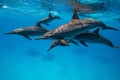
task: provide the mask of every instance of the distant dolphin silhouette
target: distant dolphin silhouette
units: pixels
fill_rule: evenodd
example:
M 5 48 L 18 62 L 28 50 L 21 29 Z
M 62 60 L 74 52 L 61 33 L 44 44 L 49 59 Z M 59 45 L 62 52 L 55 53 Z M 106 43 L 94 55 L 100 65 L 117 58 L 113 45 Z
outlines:
M 80 42 L 80 43 L 87 47 L 89 46 L 85 43 L 92 43 L 99 44 L 103 44 L 113 48 L 120 48 L 119 46 L 112 45 L 114 44 L 111 42 L 111 41 L 104 37 L 99 34 L 99 32 L 100 28 L 97 29 L 91 33 L 87 32 L 89 33 L 84 33 L 76 36 L 76 37 L 73 38 L 77 40 Z
M 106 9 L 105 4 L 104 2 L 98 2 L 89 4 L 85 4 L 77 1 L 78 0 L 72 0 L 71 2 L 71 6 L 79 12 L 88 13 L 90 13 L 102 11 Z
M 72 17 L 72 20 L 69 22 L 53 30 L 49 31 L 42 35 L 44 36 L 37 38 L 35 39 L 37 40 L 42 39 L 46 39 L 61 40 L 70 40 L 74 38 L 74 37 L 78 35 L 86 32 L 92 29 L 94 29 L 100 27 L 104 30 L 111 29 L 109 30 L 114 30 L 118 31 L 118 29 L 107 26 L 102 22 L 98 20 L 90 19 L 79 19 L 78 15 L 76 11 L 74 11 L 74 13 Z
M 49 31 L 46 29 L 45 29 L 39 25 L 40 26 L 37 26 L 38 24 L 36 26 L 32 26 L 21 28 L 16 29 L 10 32 L 4 34 L 14 34 L 21 35 L 30 40 L 33 40 L 29 37 L 32 36 L 41 35 Z
M 118 19 L 116 20 L 120 22 L 120 18 L 116 18 Z
M 40 20 L 40 22 L 39 20 L 37 24 L 44 24 L 49 25 L 48 22 L 50 22 L 56 19 L 62 19 L 58 16 L 52 16 L 50 12 L 48 16 L 48 17 L 45 18 Z

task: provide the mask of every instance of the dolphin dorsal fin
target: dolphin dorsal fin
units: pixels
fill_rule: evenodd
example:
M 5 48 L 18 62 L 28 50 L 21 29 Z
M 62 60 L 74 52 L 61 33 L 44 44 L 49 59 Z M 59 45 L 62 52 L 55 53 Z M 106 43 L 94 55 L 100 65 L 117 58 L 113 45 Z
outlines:
M 52 16 L 50 12 L 48 16 L 49 17 L 51 18 Z
M 100 28 L 98 28 L 94 31 L 93 32 L 93 33 L 98 34 L 99 34 L 99 32 Z
M 75 9 L 72 17 L 72 21 L 74 19 L 79 19 L 79 17 L 76 10 Z

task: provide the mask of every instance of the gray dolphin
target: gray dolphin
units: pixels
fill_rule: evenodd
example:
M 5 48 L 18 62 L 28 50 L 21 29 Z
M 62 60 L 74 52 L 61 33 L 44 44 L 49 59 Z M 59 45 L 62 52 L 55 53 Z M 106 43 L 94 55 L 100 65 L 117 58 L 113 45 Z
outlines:
M 36 26 L 32 26 L 21 28 L 16 29 L 10 32 L 4 34 L 14 34 L 21 35 L 30 40 L 32 40 L 29 36 L 43 35 L 45 33 L 49 31 L 46 29 L 45 29 L 39 25 L 40 26 L 37 26 L 38 24 Z
M 50 12 L 48 16 L 48 17 L 45 18 L 40 20 L 40 22 L 39 20 L 37 24 L 44 24 L 49 25 L 48 22 L 50 22 L 56 19 L 62 19 L 58 16 L 52 16 Z
M 62 43 L 66 41 L 64 40 L 60 41 L 62 40 L 54 40 L 50 46 L 47 51 L 49 51 L 54 48 L 58 46 L 71 46 L 68 44 L 64 43 Z M 72 39 L 73 40 L 67 41 L 66 42 L 69 43 L 70 42 L 76 45 L 78 45 L 78 43 L 76 41 Z
M 87 43 L 99 44 L 103 44 L 113 48 L 120 48 L 119 46 L 115 46 L 111 41 L 104 37 L 99 34 L 99 32 L 100 28 L 96 29 L 95 31 L 91 32 L 81 33 L 83 34 L 78 35 L 75 37 L 73 37 L 75 38 L 69 41 L 66 42 L 71 43 L 69 42 L 76 44 L 74 45 L 78 45 L 78 42 L 74 41 L 77 40 L 78 41 L 85 46 L 88 47 Z M 64 44 L 59 40 L 55 40 L 55 42 L 54 40 L 47 51 L 49 51 L 54 48 L 58 46 L 69 46 Z
M 114 44 L 111 42 L 111 41 L 104 37 L 99 34 L 99 32 L 100 28 L 99 28 L 94 31 L 90 33 L 90 32 L 85 33 L 78 35 L 75 37 L 73 38 L 77 40 L 82 44 L 87 47 L 89 46 L 85 43 L 92 43 L 99 44 L 103 44 L 113 48 L 120 48 L 119 46 L 112 45 Z
M 43 39 L 56 39 L 54 40 L 58 39 L 56 40 L 60 39 L 61 41 L 61 39 L 70 40 L 76 36 L 80 34 L 84 33 L 92 29 L 94 29 L 100 27 L 104 30 L 111 29 L 109 30 L 114 30 L 118 31 L 118 29 L 107 26 L 102 22 L 98 20 L 90 19 L 79 19 L 78 16 L 77 12 L 75 10 L 74 13 L 72 17 L 72 20 L 69 22 L 53 30 L 46 32 L 48 33 L 43 34 L 43 36 L 38 38 L 36 38 L 36 40 Z

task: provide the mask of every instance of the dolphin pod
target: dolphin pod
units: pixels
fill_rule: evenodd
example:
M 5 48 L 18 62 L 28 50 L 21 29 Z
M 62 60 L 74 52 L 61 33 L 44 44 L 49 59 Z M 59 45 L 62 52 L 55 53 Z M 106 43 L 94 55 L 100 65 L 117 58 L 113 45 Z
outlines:
M 74 37 L 72 40 L 66 42 L 70 43 L 70 42 L 76 45 L 78 45 L 78 42 L 87 47 L 88 47 L 88 44 L 86 43 L 100 44 L 106 45 L 113 48 L 120 48 L 120 47 L 113 44 L 110 40 L 99 34 L 99 32 L 100 28 L 97 28 L 96 30 L 92 32 L 88 32 L 80 34 Z M 64 44 L 59 40 L 54 40 L 56 41 L 52 41 L 54 42 L 52 43 L 47 51 L 49 51 L 54 48 L 58 46 L 69 46 Z
M 54 40 L 50 46 L 47 51 L 49 51 L 55 47 L 58 46 L 70 46 L 69 42 L 70 43 L 74 43 L 72 44 L 78 45 L 78 42 L 88 47 L 88 44 L 86 43 L 97 43 L 106 45 L 113 48 L 120 48 L 120 47 L 115 45 L 108 39 L 99 34 L 100 29 L 105 30 L 113 30 L 118 31 L 118 29 L 108 26 L 102 22 L 98 20 L 85 18 L 86 19 L 80 19 L 78 15 L 78 11 L 76 10 L 74 10 L 72 18 L 69 22 L 58 27 L 52 30 L 48 30 L 42 27 L 41 24 L 45 24 L 48 25 L 48 21 L 49 22 L 56 19 L 61 19 L 60 17 L 56 16 L 52 16 L 50 12 L 48 17 L 37 22 L 35 26 L 20 28 L 14 30 L 10 32 L 4 34 L 16 34 L 21 35 L 30 40 L 31 40 L 30 36 L 35 36 L 37 35 L 41 37 L 35 38 L 35 40 L 45 39 L 50 40 Z M 91 31 L 94 29 L 95 29 L 95 31 Z
M 92 29 L 98 28 L 99 27 L 104 30 L 113 30 L 118 31 L 118 29 L 111 27 L 110 27 L 106 25 L 102 22 L 98 20 L 90 19 L 79 19 L 77 12 L 75 11 L 72 17 L 72 20 L 69 22 L 53 30 L 49 31 L 44 34 L 42 34 L 44 35 L 38 38 L 36 38 L 36 40 L 43 39 L 54 39 L 52 40 L 56 39 L 60 40 L 58 39 L 62 40 L 60 39 L 70 40 L 76 36 L 80 34 L 84 33 Z
M 99 34 L 98 33 L 100 29 L 105 30 L 113 30 L 118 31 L 118 29 L 111 27 L 110 27 L 106 25 L 102 22 L 98 20 L 90 19 L 79 19 L 77 12 L 78 11 L 74 11 L 74 13 L 72 17 L 71 21 L 53 30 L 47 32 L 40 37 L 38 38 L 36 38 L 36 40 L 43 39 L 50 39 L 54 40 L 51 45 L 47 51 L 48 51 L 57 46 L 69 46 L 69 44 L 70 42 L 75 44 L 76 46 L 77 44 L 78 43 L 74 40 L 80 41 L 79 42 L 85 46 L 89 46 L 85 43 L 93 43 L 91 42 L 95 43 L 104 44 L 113 48 L 119 48 L 119 46 L 114 46 L 112 42 L 106 38 Z M 92 29 L 94 29 L 97 28 L 95 31 L 91 32 L 88 32 Z M 63 42 L 64 40 L 64 44 Z
M 102 22 L 98 20 L 90 19 L 86 18 L 88 19 L 80 19 L 78 16 L 77 11 L 74 11 L 74 13 L 72 17 L 71 21 L 65 24 L 60 26 L 53 30 L 46 32 L 48 33 L 43 34 L 43 36 L 39 38 L 36 38 L 36 40 L 43 39 L 71 39 L 76 36 L 82 33 L 84 33 L 92 29 L 98 28 L 99 27 L 103 29 L 104 30 L 114 30 L 118 31 L 118 29 L 111 27 L 110 27 L 106 25 Z
M 20 35 L 30 40 L 33 40 L 29 37 L 31 36 L 35 36 L 39 35 L 39 36 L 44 34 L 44 33 L 48 32 L 48 30 L 42 27 L 41 24 L 49 24 L 47 23 L 56 19 L 62 19 L 58 16 L 52 16 L 50 12 L 48 16 L 48 17 L 41 20 L 37 22 L 35 26 L 31 26 L 19 28 L 14 30 L 10 32 L 4 33 L 7 34 L 15 34 Z

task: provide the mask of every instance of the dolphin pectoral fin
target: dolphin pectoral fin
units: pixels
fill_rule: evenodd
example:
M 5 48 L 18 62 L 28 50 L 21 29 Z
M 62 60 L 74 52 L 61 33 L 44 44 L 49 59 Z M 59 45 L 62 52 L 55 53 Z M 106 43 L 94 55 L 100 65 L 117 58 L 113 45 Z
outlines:
M 85 46 L 88 47 L 88 46 L 84 41 L 80 40 L 79 42 Z
M 53 48 L 49 47 L 47 50 L 47 52 L 51 50 Z
M 61 43 L 65 46 L 69 46 L 68 42 L 64 40 L 60 40 Z
M 54 48 L 50 46 L 47 50 L 47 52 L 51 50 L 52 49 Z
M 37 22 L 35 26 L 35 27 L 44 28 L 42 27 L 40 22 Z
M 99 35 L 100 28 L 98 28 L 94 31 L 92 32 L 94 33 L 98 35 Z
M 30 40 L 33 40 L 27 35 L 21 35 Z
M 78 43 L 74 40 L 69 41 L 78 46 Z
M 54 40 L 48 49 L 47 52 L 54 48 L 54 47 L 59 46 L 59 40 L 55 40 L 55 42 Z
M 48 22 L 47 24 L 46 22 L 45 25 L 49 26 Z

